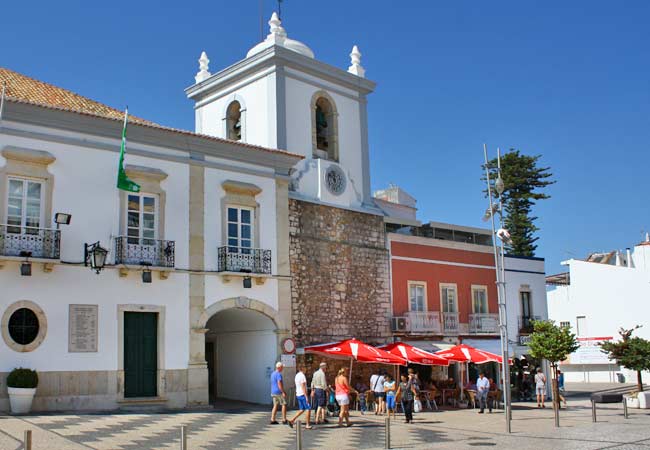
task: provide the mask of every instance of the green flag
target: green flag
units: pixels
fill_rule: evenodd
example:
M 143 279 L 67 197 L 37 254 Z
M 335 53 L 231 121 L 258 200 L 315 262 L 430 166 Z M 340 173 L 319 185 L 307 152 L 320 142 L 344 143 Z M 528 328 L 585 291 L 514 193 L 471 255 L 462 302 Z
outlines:
M 124 124 L 123 128 L 118 170 L 117 179 L 117 188 L 123 190 L 136 193 L 140 191 L 140 185 L 134 182 L 127 177 L 124 167 L 124 159 L 126 148 L 126 137 L 128 114 L 128 107 L 125 111 Z

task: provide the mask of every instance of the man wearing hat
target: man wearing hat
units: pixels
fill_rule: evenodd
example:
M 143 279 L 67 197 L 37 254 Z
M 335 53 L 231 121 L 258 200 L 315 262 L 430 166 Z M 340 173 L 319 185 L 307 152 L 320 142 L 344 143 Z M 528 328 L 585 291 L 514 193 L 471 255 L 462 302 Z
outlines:
M 326 380 L 325 369 L 327 365 L 325 362 L 321 362 L 318 370 L 313 375 L 311 385 L 312 390 L 311 394 L 312 398 L 312 403 L 317 406 L 315 423 L 327 423 L 326 414 L 327 395 L 326 392 L 328 386 Z

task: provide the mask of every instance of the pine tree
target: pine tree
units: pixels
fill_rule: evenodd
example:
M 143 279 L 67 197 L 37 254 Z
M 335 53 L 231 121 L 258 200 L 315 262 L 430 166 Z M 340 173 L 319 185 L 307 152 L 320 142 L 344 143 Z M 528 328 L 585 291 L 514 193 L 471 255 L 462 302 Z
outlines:
M 508 253 L 519 256 L 534 256 L 537 247 L 535 243 L 539 238 L 534 235 L 539 229 L 534 223 L 537 217 L 532 215 L 532 208 L 536 201 L 550 198 L 550 196 L 540 191 L 545 187 L 556 182 L 548 179 L 553 176 L 549 167 L 538 167 L 538 161 L 542 155 L 530 156 L 521 154 L 519 150 L 512 149 L 501 157 L 501 172 L 505 187 L 502 197 L 504 208 L 504 226 L 510 232 L 512 243 L 507 245 Z M 489 164 L 492 180 L 497 179 L 497 159 L 492 159 Z

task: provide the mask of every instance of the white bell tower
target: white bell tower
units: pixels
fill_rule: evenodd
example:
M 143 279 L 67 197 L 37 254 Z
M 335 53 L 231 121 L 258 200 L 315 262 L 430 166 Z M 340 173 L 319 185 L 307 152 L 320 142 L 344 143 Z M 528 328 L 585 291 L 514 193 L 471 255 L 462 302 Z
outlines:
M 187 96 L 195 102 L 196 132 L 270 148 L 284 150 L 302 155 L 305 159 L 296 165 L 291 184 L 292 196 L 339 207 L 367 210 L 373 209 L 370 188 L 369 161 L 366 96 L 375 89 L 375 83 L 365 78 L 365 70 L 361 64 L 361 53 L 356 45 L 352 47 L 350 66 L 346 71 L 316 60 L 313 51 L 303 43 L 289 38 L 277 14 L 273 13 L 268 23 L 270 30 L 265 40 L 251 48 L 244 59 L 214 74 L 209 73 L 207 54 L 203 52 L 199 60 L 199 71 L 195 77 L 195 84 L 186 89 Z

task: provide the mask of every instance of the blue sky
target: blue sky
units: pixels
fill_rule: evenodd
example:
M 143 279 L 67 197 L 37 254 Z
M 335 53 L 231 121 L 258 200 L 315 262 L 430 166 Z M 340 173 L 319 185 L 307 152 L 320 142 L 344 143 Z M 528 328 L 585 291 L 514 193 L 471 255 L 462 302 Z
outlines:
M 552 197 L 535 208 L 540 229 L 538 255 L 546 257 L 548 274 L 561 270 L 560 260 L 584 256 L 591 251 L 625 248 L 641 241 L 643 231 L 650 231 L 650 176 L 650 1 L 496 1 L 314 1 L 284 0 L 283 22 L 289 36 L 309 44 L 319 60 L 347 69 L 352 44 L 359 45 L 368 77 L 379 84 L 369 99 L 369 125 L 373 190 L 396 182 L 418 199 L 419 218 L 484 227 L 480 219 L 486 206 L 480 180 L 483 142 L 493 150 L 515 147 L 528 154 L 542 154 L 541 164 L 550 166 L 558 182 L 547 190 Z M 0 65 L 72 90 L 118 108 L 128 104 L 132 113 L 166 125 L 193 129 L 193 109 L 182 90 L 192 83 L 201 50 L 207 51 L 213 72 L 243 58 L 247 50 L 259 40 L 259 0 L 222 1 L 195 3 L 115 0 L 111 2 L 4 2 L 0 32 Z M 277 3 L 264 0 L 264 23 Z

